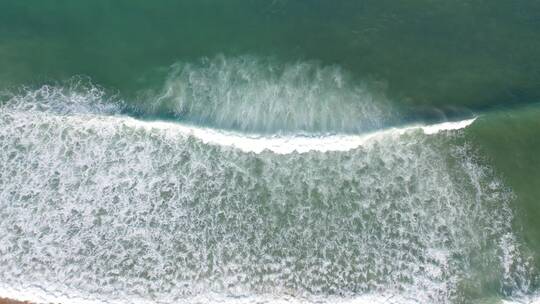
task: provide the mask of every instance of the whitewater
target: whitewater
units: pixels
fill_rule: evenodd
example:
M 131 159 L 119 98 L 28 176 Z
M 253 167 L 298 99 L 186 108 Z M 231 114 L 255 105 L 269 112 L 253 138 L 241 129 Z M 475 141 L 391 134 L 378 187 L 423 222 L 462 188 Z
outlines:
M 173 122 L 144 121 L 128 117 L 103 106 L 89 105 L 92 98 L 103 99 L 102 92 L 89 90 L 85 96 L 69 94 L 61 108 L 56 94 L 53 102 L 7 102 L 0 111 L 0 144 L 5 152 L 0 156 L 1 250 L 1 295 L 40 302 L 121 303 L 134 302 L 189 303 L 298 302 L 389 303 L 448 302 L 460 297 L 458 286 L 463 280 L 474 280 L 475 273 L 491 271 L 512 297 L 527 289 L 527 267 L 512 231 L 509 205 L 512 195 L 490 171 L 475 162 L 473 152 L 459 141 L 461 130 L 474 123 L 474 119 L 430 125 L 414 125 L 361 134 L 299 135 L 251 135 Z M 481 257 L 486 262 L 472 263 Z
M 78 77 L 66 83 L 7 91 L 0 94 L 0 246 L 0 296 L 46 303 L 457 303 L 468 302 L 472 290 L 496 289 L 499 300 L 533 300 L 531 261 L 513 228 L 513 193 L 467 141 L 465 133 L 483 120 L 481 115 L 429 124 L 403 120 L 383 94 L 356 80 L 338 67 L 324 67 L 312 62 L 281 65 L 251 57 L 231 58 L 220 57 L 195 63 L 173 65 L 161 89 L 141 91 L 137 100 L 127 101 Z M 481 302 L 487 295 L 479 293 L 476 297 Z

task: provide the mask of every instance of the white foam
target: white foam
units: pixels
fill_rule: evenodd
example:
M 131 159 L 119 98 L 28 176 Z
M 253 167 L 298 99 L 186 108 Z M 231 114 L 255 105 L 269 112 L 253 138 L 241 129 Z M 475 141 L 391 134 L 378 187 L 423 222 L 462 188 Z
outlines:
M 320 303 L 351 304 L 413 304 L 419 303 L 401 295 L 366 294 L 348 298 L 332 297 L 320 297 L 307 299 L 290 296 L 256 295 L 230 297 L 223 295 L 212 293 L 211 293 L 174 301 L 176 303 L 193 303 L 208 304 L 212 303 L 233 304 L 268 303 L 275 304 L 297 304 Z M 33 287 L 22 288 L 18 289 L 0 284 L 0 297 L 25 301 L 37 304 L 46 304 L 50 303 L 69 304 L 150 304 L 156 302 L 140 298 L 132 298 L 119 300 L 111 299 L 104 300 L 96 299 L 91 299 L 81 295 L 73 290 L 70 295 L 63 293 L 46 291 L 41 288 Z M 517 299 L 493 299 L 494 303 L 509 304 L 540 304 L 540 296 L 533 296 Z
M 103 100 L 104 92 L 92 87 L 46 88 L 13 98 L 0 109 L 0 144 L 4 153 L 0 153 L 0 185 L 0 240 L 0 296 L 40 303 L 346 303 L 449 303 L 458 297 L 459 282 L 474 270 L 467 259 L 454 259 L 478 251 L 477 244 L 491 243 L 482 255 L 493 262 L 493 273 L 512 294 L 522 294 L 528 285 L 528 271 L 507 265 L 523 265 L 516 239 L 507 236 L 511 231 L 511 213 L 504 212 L 510 198 L 502 186 L 485 189 L 492 179 L 460 146 L 440 147 L 440 141 L 426 140 L 429 135 L 470 126 L 475 119 L 429 125 L 411 125 L 362 134 L 321 134 L 327 130 L 357 132 L 346 120 L 326 122 L 323 126 L 290 124 L 286 131 L 311 130 L 320 134 L 268 135 L 246 134 L 165 121 L 144 121 L 120 115 L 113 103 Z M 232 113 L 226 111 L 211 125 L 243 130 L 271 131 L 280 118 L 265 124 L 232 125 L 220 120 Z M 350 116 L 354 122 L 377 117 L 369 108 Z M 314 117 L 293 116 L 297 121 L 316 122 L 329 112 L 316 112 Z M 348 151 L 352 153 L 296 155 L 312 151 Z M 250 114 L 248 110 L 235 116 L 240 121 Z M 291 95 L 305 96 L 301 87 Z M 264 104 L 251 110 L 273 108 Z M 318 105 L 318 98 L 303 105 Z M 501 246 L 511 246 L 512 250 L 501 251 Z M 223 240 L 208 247 L 210 240 Z M 491 230 L 489 239 L 481 232 Z
M 338 151 L 349 151 L 364 145 L 377 138 L 400 136 L 407 133 L 420 130 L 427 135 L 432 135 L 444 131 L 463 129 L 470 126 L 477 118 L 453 122 L 447 122 L 430 125 L 412 125 L 391 128 L 359 135 L 340 134 L 322 135 L 268 135 L 246 134 L 191 125 L 174 122 L 160 121 L 145 121 L 123 116 L 98 116 L 91 120 L 86 116 L 70 116 L 66 119 L 79 121 L 85 124 L 123 124 L 129 127 L 149 129 L 157 129 L 194 137 L 206 144 L 233 147 L 244 152 L 253 152 L 259 154 L 266 150 L 279 154 L 302 153 L 313 151 L 323 152 Z M 23 112 L 16 115 L 25 115 Z
M 22 301 L 26 301 L 37 304 L 42 303 L 62 303 L 87 304 L 91 304 L 104 303 L 97 300 L 91 300 L 82 296 L 77 296 L 73 294 L 69 295 L 60 292 L 56 292 L 46 291 L 41 288 L 37 287 L 31 287 L 17 288 L 11 287 L 0 283 L 0 297 Z
M 425 134 L 435 134 L 441 132 L 441 131 L 454 130 L 466 128 L 474 122 L 476 118 L 471 119 L 453 122 L 447 122 L 431 125 L 421 127 Z
M 414 125 L 397 128 L 393 128 L 360 135 L 327 135 L 309 136 L 305 135 L 285 136 L 267 136 L 248 134 L 242 134 L 238 133 L 174 123 L 159 121 L 150 122 L 137 120 L 130 118 L 122 118 L 122 123 L 135 127 L 142 127 L 148 129 L 164 129 L 194 137 L 207 144 L 210 144 L 233 147 L 246 152 L 260 153 L 266 150 L 279 154 L 302 153 L 313 151 L 325 152 L 334 151 L 348 151 L 359 147 L 376 138 L 395 136 L 399 136 L 411 131 L 420 130 L 429 135 L 435 134 L 442 131 L 462 129 L 472 124 L 476 118 L 454 122 L 448 122 L 425 126 L 419 125 Z
M 326 135 L 322 134 L 274 135 L 263 135 L 228 131 L 174 122 L 160 121 L 146 121 L 124 116 L 100 116 L 92 115 L 91 120 L 88 114 L 80 115 L 66 116 L 65 119 L 70 120 L 77 124 L 101 124 L 124 125 L 135 128 L 143 128 L 147 130 L 156 129 L 174 133 L 176 135 L 192 136 L 206 144 L 232 147 L 245 152 L 261 153 L 267 150 L 277 154 L 306 153 L 312 151 L 324 152 L 339 151 L 349 151 L 367 144 L 375 139 L 403 135 L 409 132 L 420 131 L 427 135 L 432 135 L 444 131 L 463 129 L 471 125 L 477 118 L 451 122 L 447 122 L 429 125 L 411 125 L 390 128 L 363 134 L 334 134 Z M 37 112 L 31 113 L 25 112 L 16 112 L 17 116 L 37 115 L 44 114 Z M 55 114 L 48 113 L 44 115 L 50 116 Z
M 418 302 L 399 295 L 366 294 L 348 298 L 334 297 L 330 296 L 320 297 L 304 298 L 287 295 L 282 296 L 268 295 L 257 295 L 235 296 L 234 297 L 213 293 L 208 293 L 179 300 L 169 301 L 176 303 L 197 303 L 246 304 L 257 303 L 290 304 L 325 303 L 346 304 L 414 304 Z M 0 284 L 0 297 L 19 300 L 39 304 L 57 303 L 62 304 L 101 304 L 105 303 L 110 304 L 149 304 L 158 302 L 142 298 L 112 299 L 103 300 L 99 299 L 92 299 L 88 296 L 79 295 L 76 291 L 70 291 L 70 295 L 60 292 L 54 292 L 46 291 L 41 288 L 35 287 L 14 288 Z
M 445 152 L 428 142 L 423 135 L 466 127 L 474 121 L 396 128 L 363 135 L 291 136 L 255 136 L 166 122 L 148 122 L 126 117 L 89 114 L 60 115 L 35 111 L 2 111 L 4 154 L 0 154 L 0 165 L 7 169 L 0 195 L 4 222 L 0 223 L 0 235 L 8 236 L 0 260 L 9 261 L 0 267 L 5 286 L 0 285 L 0 295 L 40 303 L 147 303 L 151 300 L 160 303 L 371 303 L 449 303 L 455 296 L 456 284 L 470 268 L 467 264 L 456 267 L 452 257 L 458 254 L 467 256 L 483 238 L 469 233 L 490 227 L 498 240 L 509 231 L 510 216 L 493 206 L 506 205 L 507 199 L 503 190 L 483 193 L 483 185 L 489 181 L 480 168 L 461 159 L 454 168 L 447 165 Z M 242 153 L 269 150 L 278 153 L 317 151 L 345 151 L 365 144 L 369 146 L 345 155 L 257 155 Z M 233 153 L 215 153 L 217 149 L 202 146 L 201 142 L 239 148 Z M 278 220 L 285 200 L 292 221 L 284 227 Z M 214 247 L 205 247 L 208 236 L 222 241 Z M 332 252 L 340 263 L 329 263 L 326 252 Z M 302 248 L 289 241 L 305 238 Z M 507 259 L 518 261 L 517 253 L 510 251 Z M 306 263 L 297 269 L 294 264 L 300 257 Z M 42 237 L 35 238 L 33 231 L 45 231 Z M 289 191 L 286 195 L 295 199 L 286 202 L 283 189 Z M 27 240 L 30 251 L 18 245 Z M 371 231 L 378 231 L 382 237 L 371 237 Z M 23 230 L 23 234 L 14 234 L 12 227 Z M 207 270 L 212 265 L 219 265 L 219 271 Z M 453 171 L 466 179 L 453 179 Z M 240 252 L 239 256 L 229 257 L 227 252 Z M 328 294 L 343 294 L 348 296 L 334 298 Z M 497 256 L 498 251 L 483 253 L 489 256 Z M 138 268 L 131 267 L 130 261 L 137 261 Z M 199 282 L 202 272 L 209 275 Z M 343 239 L 340 244 L 328 240 Z M 154 202 L 166 203 L 155 208 Z M 224 294 L 211 294 L 210 289 Z M 96 250 L 107 255 L 95 255 Z M 223 214 L 227 222 L 220 222 Z
M 502 299 L 501 304 L 540 304 L 540 296 L 535 296 L 533 297 L 527 297 L 523 299 L 517 299 L 503 300 Z

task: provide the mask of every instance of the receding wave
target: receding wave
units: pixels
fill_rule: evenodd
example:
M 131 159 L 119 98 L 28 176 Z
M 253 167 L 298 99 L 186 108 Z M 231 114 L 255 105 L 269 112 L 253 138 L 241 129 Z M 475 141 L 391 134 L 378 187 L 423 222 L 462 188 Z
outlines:
M 46 87 L 12 96 L 0 106 L 0 238 L 0 290 L 17 297 L 29 293 L 47 301 L 132 303 L 136 302 L 185 303 L 196 302 L 323 302 L 445 303 L 466 302 L 472 296 L 466 292 L 493 285 L 502 297 L 517 297 L 530 291 L 529 264 L 512 229 L 511 193 L 489 168 L 479 164 L 458 129 L 473 121 L 434 126 L 425 126 L 371 138 L 367 144 L 340 151 L 310 149 L 299 153 L 280 154 L 269 151 L 244 151 L 182 131 L 187 126 L 140 121 L 126 117 L 110 107 L 106 96 L 93 90 Z
M 337 66 L 324 66 L 311 62 L 302 62 L 285 64 L 249 56 L 227 58 L 222 55 L 211 59 L 203 59 L 196 63 L 178 63 L 173 65 L 161 92 L 150 94 L 155 101 L 141 106 L 145 111 L 153 113 L 169 113 L 185 121 L 227 129 L 234 129 L 242 131 L 271 133 L 278 132 L 292 133 L 300 131 L 309 132 L 359 132 L 379 128 L 392 119 L 394 115 L 384 95 L 371 86 L 354 81 L 351 75 Z

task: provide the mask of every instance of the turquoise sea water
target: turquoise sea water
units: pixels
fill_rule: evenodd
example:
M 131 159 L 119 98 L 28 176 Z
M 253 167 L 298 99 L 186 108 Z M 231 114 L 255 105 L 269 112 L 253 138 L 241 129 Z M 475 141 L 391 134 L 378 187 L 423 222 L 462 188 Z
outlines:
M 464 303 L 528 303 L 538 298 L 540 255 L 540 60 L 540 3 L 536 1 L 369 1 L 238 0 L 220 1 L 0 1 L 0 296 L 56 303 Z

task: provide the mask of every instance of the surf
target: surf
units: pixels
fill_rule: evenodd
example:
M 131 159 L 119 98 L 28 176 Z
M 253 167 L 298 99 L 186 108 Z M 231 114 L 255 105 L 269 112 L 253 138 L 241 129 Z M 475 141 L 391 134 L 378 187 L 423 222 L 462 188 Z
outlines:
M 10 95 L 0 106 L 0 199 L 0 259 L 1 295 L 36 301 L 95 303 L 156 302 L 170 303 L 186 301 L 239 303 L 243 301 L 353 303 L 392 301 L 399 303 L 451 303 L 465 298 L 461 285 L 489 284 L 498 286 L 501 298 L 518 298 L 528 294 L 531 283 L 528 260 L 512 228 L 512 194 L 492 170 L 477 161 L 474 151 L 463 142 L 463 130 L 475 125 L 475 118 L 454 122 L 408 125 L 355 134 L 334 132 L 252 133 L 175 121 L 147 121 L 124 115 L 121 101 L 94 86 L 47 86 Z

